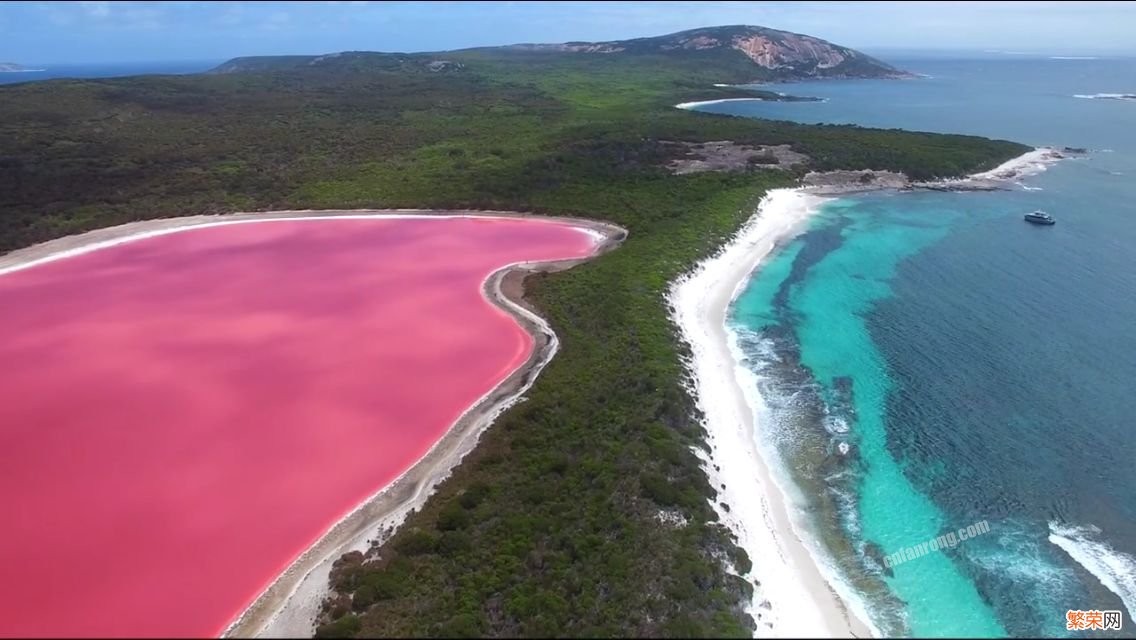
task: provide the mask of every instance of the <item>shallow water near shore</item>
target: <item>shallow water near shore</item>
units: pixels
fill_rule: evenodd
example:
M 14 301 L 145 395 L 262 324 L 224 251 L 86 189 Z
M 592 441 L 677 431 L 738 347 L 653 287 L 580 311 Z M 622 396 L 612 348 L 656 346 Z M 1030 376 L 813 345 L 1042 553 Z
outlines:
M 1132 383 L 1136 376 L 1136 260 L 1136 132 L 1136 105 L 1119 101 L 1076 99 L 1073 95 L 1127 91 L 1136 86 L 1136 65 L 1114 60 L 891 61 L 931 77 L 923 80 L 801 83 L 780 90 L 829 98 L 824 103 L 726 103 L 703 108 L 720 113 L 980 134 L 1036 144 L 1088 147 L 1087 157 L 1063 161 L 1010 191 L 983 193 L 872 193 L 835 199 L 751 279 L 731 309 L 729 324 L 770 412 L 758 434 L 776 449 L 805 500 L 813 527 L 846 582 L 862 595 L 877 625 L 887 633 L 923 636 L 1064 635 L 1066 609 L 1122 610 L 1128 626 L 1136 600 L 1136 483 Z M 985 520 L 991 532 L 889 568 L 882 557 Z M 1058 217 L 1053 228 L 1027 226 L 1020 215 L 1038 207 Z

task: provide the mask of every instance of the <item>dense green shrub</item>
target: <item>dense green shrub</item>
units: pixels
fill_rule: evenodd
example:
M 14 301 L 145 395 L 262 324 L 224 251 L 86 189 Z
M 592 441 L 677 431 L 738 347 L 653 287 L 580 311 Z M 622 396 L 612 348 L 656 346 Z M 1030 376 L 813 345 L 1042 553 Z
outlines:
M 350 638 L 355 636 L 361 629 L 361 623 L 359 617 L 354 614 L 347 614 L 330 623 L 318 626 L 315 633 L 315 638 Z

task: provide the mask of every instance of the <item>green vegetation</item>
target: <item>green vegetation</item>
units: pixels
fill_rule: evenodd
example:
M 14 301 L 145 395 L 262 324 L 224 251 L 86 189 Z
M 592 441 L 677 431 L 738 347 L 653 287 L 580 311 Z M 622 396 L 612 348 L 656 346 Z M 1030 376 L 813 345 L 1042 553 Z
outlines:
M 707 501 L 715 495 L 693 452 L 703 437 L 692 400 L 682 388 L 681 347 L 662 297 L 668 283 L 736 232 L 766 189 L 793 184 L 799 175 L 753 166 L 746 172 L 672 176 L 664 169 L 675 149 L 659 141 L 733 140 L 750 144 L 789 144 L 812 158 L 810 168 L 893 169 L 924 179 L 987 169 L 1025 150 L 1021 145 L 978 138 L 748 120 L 674 110 L 677 101 L 728 96 L 737 91 L 709 86 L 752 79 L 735 57 L 710 67 L 703 58 L 480 50 L 428 56 L 349 54 L 301 65 L 258 61 L 255 73 L 48 82 L 0 87 L 0 252 L 88 229 L 159 216 L 277 208 L 462 207 L 517 209 L 611 220 L 631 231 L 622 249 L 570 271 L 528 279 L 529 296 L 561 337 L 562 349 L 521 404 L 506 413 L 432 498 L 387 543 L 365 555 L 349 554 L 337 564 L 318 636 L 531 635 L 748 636 L 754 623 L 740 608 L 750 587 L 724 569 L 727 562 L 744 572 L 751 564 L 717 520 Z M 660 511 L 682 515 L 685 525 L 663 523 Z

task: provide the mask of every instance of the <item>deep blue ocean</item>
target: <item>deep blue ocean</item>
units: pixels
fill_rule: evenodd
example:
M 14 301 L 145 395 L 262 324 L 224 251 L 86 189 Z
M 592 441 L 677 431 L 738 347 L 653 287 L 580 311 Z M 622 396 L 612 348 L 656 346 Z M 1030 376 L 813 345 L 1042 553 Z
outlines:
M 1136 357 L 1136 102 L 1074 97 L 1093 94 L 1136 93 L 1136 59 L 1003 58 L 986 60 L 888 60 L 927 77 L 915 80 L 806 82 L 773 87 L 782 92 L 826 98 L 816 103 L 722 103 L 701 110 L 754 117 L 975 134 L 1038 145 L 1086 147 L 1088 155 L 1059 162 L 1007 191 L 973 193 L 873 193 L 830 200 L 802 235 L 784 244 L 748 284 L 732 307 L 729 321 L 770 410 L 758 426 L 800 488 L 815 534 L 878 628 L 889 634 L 924 636 L 1116 636 L 1065 629 L 1069 610 L 1122 610 L 1125 637 L 1136 633 Z M 984 521 L 990 532 L 888 567 L 882 557 Z M 1045 209 L 1059 220 L 1053 228 L 1028 225 L 1021 215 L 1033 209 Z
M 34 64 L 23 65 L 36 71 L 14 72 L 0 72 L 0 84 L 9 84 L 57 78 L 97 78 L 142 75 L 162 75 L 196 73 L 203 72 L 221 64 L 223 60 L 210 61 L 150 62 L 123 63 L 38 65 Z

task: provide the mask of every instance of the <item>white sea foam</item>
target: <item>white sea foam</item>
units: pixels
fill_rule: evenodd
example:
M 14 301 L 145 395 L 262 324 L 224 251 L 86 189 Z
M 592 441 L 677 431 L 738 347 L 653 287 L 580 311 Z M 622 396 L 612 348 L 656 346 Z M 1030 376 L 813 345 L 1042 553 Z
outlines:
M 726 329 L 725 318 L 728 305 L 743 288 L 750 273 L 784 240 L 803 230 L 807 219 L 827 200 L 798 190 L 780 189 L 768 192 L 754 217 L 716 254 L 673 283 L 668 295 L 671 313 L 692 353 L 686 364 L 690 377 L 688 384 L 704 416 L 710 454 L 698 453 L 715 488 L 721 491 L 712 505 L 754 563 L 748 579 L 759 582 L 749 612 L 759 619 L 757 633 L 761 636 L 817 636 L 850 635 L 853 625 L 843 608 L 847 608 L 867 631 L 879 637 L 858 594 L 845 583 L 804 522 L 799 490 L 789 478 L 775 449 L 773 415 L 760 392 L 760 377 L 743 364 L 747 357 L 740 351 L 738 335 Z M 772 609 L 762 612 L 760 602 L 768 600 Z M 833 598 L 830 589 L 835 590 L 843 603 Z
M 767 395 L 762 392 L 768 377 L 757 372 L 764 368 L 763 364 L 749 362 L 749 354 L 742 350 L 738 333 L 731 329 L 726 332 L 727 344 L 734 363 L 734 380 L 751 414 L 750 443 L 756 446 L 760 457 L 758 463 L 766 466 L 777 497 L 782 499 L 790 521 L 790 530 L 785 535 L 795 535 L 829 587 L 838 594 L 842 602 L 859 620 L 867 625 L 874 637 L 883 637 L 881 631 L 873 626 L 868 604 L 846 579 L 807 522 L 811 508 L 807 497 L 802 494 L 780 452 L 780 448 L 788 445 L 787 439 L 798 437 L 778 420 L 779 412 L 787 406 L 791 412 L 800 392 L 796 391 L 781 397 Z M 748 280 L 748 276 L 739 282 L 731 298 L 731 302 L 743 291 Z M 761 358 L 766 347 L 772 350 L 772 345 L 766 341 L 758 354 Z M 855 535 L 859 530 L 858 523 L 851 522 L 849 527 Z M 848 499 L 843 503 L 851 513 L 855 511 Z M 819 199 L 809 213 L 813 213 L 824 201 Z M 793 636 L 799 636 L 800 632 L 790 629 Z
M 1130 620 L 1136 613 L 1136 558 L 1127 554 L 1116 550 L 1100 539 L 1101 530 L 1094 526 L 1081 527 L 1050 522 L 1049 526 L 1051 533 L 1049 541 L 1064 550 L 1069 556 L 1093 575 L 1107 588 L 1119 597 L 1128 611 Z
M 1084 99 L 1104 99 L 1111 100 L 1136 101 L 1136 94 L 1128 93 L 1097 93 L 1095 94 L 1074 94 L 1072 97 Z
M 1008 518 L 998 521 L 990 537 L 997 542 L 990 545 L 991 538 L 986 539 L 981 543 L 969 543 L 960 549 L 969 560 L 986 571 L 1020 585 L 1029 585 L 1042 595 L 1057 599 L 1071 598 L 1070 591 L 1077 581 L 1072 569 L 1063 563 L 1055 562 L 1037 538 L 1033 525 L 1027 526 Z
M 837 416 L 833 416 L 826 419 L 824 425 L 826 429 L 830 434 L 837 435 L 847 434 L 849 431 L 849 426 L 847 422 L 844 418 Z

